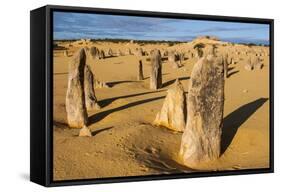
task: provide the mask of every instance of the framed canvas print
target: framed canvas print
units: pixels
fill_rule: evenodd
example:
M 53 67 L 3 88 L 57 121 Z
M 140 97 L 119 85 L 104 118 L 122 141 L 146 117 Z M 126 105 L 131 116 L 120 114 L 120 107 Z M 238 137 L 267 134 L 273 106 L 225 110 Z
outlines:
M 182 178 L 273 172 L 273 20 L 266 19 L 152 12 L 57 6 L 48 5 L 31 11 L 31 112 L 30 177 L 31 181 L 46 186 L 52 186 Z

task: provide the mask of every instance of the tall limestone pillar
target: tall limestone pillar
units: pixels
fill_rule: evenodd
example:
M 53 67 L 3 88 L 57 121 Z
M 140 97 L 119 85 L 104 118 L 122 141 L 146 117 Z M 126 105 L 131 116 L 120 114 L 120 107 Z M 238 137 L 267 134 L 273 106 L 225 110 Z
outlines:
M 85 103 L 84 84 L 84 69 L 86 60 L 86 56 L 84 48 L 82 48 L 75 54 L 69 64 L 68 86 L 66 96 L 66 104 L 67 120 L 70 127 L 75 128 L 81 128 L 85 125 L 87 125 L 88 117 L 88 116 Z
M 152 52 L 151 59 L 151 68 L 150 85 L 150 89 L 156 90 L 162 87 L 162 67 L 160 51 L 159 50 L 155 50 Z
M 199 164 L 217 159 L 220 155 L 221 143 L 221 139 L 223 120 L 224 98 L 224 73 L 222 61 L 211 55 L 207 55 L 202 58 L 194 65 L 191 76 L 187 100 L 187 112 L 188 114 L 186 126 L 182 137 L 179 155 L 183 163 L 187 166 L 196 168 Z

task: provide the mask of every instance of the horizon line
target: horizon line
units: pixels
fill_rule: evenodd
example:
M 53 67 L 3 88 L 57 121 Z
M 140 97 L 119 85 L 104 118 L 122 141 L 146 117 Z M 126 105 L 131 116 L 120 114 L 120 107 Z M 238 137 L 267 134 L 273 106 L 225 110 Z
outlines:
M 55 41 L 73 41 L 85 39 L 84 40 L 90 39 L 88 40 L 103 41 L 125 41 L 130 41 L 132 40 L 138 42 L 163 42 L 172 43 L 170 42 L 179 43 L 186 43 L 191 42 L 196 39 L 199 37 L 197 37 L 190 40 L 160 40 L 150 39 L 152 40 L 146 39 L 135 39 L 129 38 L 131 39 L 125 38 L 57 38 L 52 40 Z M 218 38 L 217 42 L 218 41 L 229 43 L 240 44 L 247 44 L 264 45 L 269 46 L 270 42 L 269 42 L 266 40 L 251 40 L 253 41 L 248 40 L 248 41 L 240 39 L 234 40 L 233 41 L 225 39 L 226 38 L 220 39 Z

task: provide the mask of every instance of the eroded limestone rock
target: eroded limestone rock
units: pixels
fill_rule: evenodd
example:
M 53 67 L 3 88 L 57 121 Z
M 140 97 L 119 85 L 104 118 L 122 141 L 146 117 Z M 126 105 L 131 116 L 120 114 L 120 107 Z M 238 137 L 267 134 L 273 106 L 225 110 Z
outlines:
M 156 90 L 160 88 L 161 88 L 162 84 L 162 67 L 161 58 L 159 50 L 154 50 L 151 57 L 151 68 L 150 85 L 150 89 L 152 89 Z
M 154 124 L 158 126 L 163 126 L 178 132 L 183 132 L 185 128 L 187 115 L 187 108 L 186 99 L 183 87 L 181 83 L 177 80 L 174 85 L 174 86 L 169 89 L 168 88 L 167 94 L 160 112 L 157 115 L 155 121 L 154 119 Z
M 89 66 L 87 65 L 85 66 L 84 75 L 84 84 L 85 98 L 86 106 L 87 110 L 100 109 L 100 107 L 97 100 L 94 89 L 94 76 Z
M 84 70 L 86 59 L 86 57 L 85 50 L 82 48 L 75 54 L 69 64 L 68 85 L 66 96 L 66 106 L 67 118 L 69 126 L 73 128 L 81 128 L 85 125 L 87 125 L 88 117 L 85 101 L 84 86 Z
M 220 155 L 221 141 L 221 137 L 223 121 L 224 97 L 224 83 L 223 64 L 213 56 L 209 55 L 202 58 L 194 65 L 191 76 L 187 100 L 187 108 L 188 116 L 181 142 L 180 153 L 179 153 L 183 163 L 187 166 L 191 167 L 195 167 L 199 164 L 217 159 Z
M 79 132 L 79 136 L 84 137 L 91 137 L 92 135 L 90 130 L 87 126 L 83 126 L 83 127 Z

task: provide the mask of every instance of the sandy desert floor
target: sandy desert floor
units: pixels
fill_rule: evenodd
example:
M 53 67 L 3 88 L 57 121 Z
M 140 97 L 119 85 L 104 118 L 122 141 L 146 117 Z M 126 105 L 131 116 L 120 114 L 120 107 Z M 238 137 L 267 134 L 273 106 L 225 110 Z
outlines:
M 199 170 L 193 170 L 180 164 L 178 156 L 182 133 L 177 133 L 163 127 L 156 127 L 151 124 L 162 106 L 167 90 L 178 77 L 187 93 L 190 74 L 193 66 L 197 58 L 184 60 L 184 67 L 177 69 L 172 68 L 168 62 L 164 61 L 162 66 L 163 80 L 163 87 L 156 91 L 149 90 L 149 80 L 150 68 L 149 61 L 145 61 L 148 56 L 142 56 L 145 81 L 136 81 L 138 58 L 133 55 L 121 56 L 92 61 L 87 61 L 98 80 L 107 82 L 111 87 L 95 89 L 99 104 L 103 107 L 99 110 L 89 112 L 89 127 L 92 132 L 93 137 L 78 137 L 79 129 L 70 129 L 66 122 L 65 101 L 68 73 L 68 63 L 72 57 L 64 57 L 62 50 L 54 50 L 54 69 L 53 73 L 54 85 L 54 104 L 53 147 L 54 158 L 53 162 L 54 170 L 53 174 L 54 180 L 61 180 L 128 176 L 160 174 L 213 170 L 231 170 L 269 167 L 269 57 L 264 55 L 263 62 L 264 66 L 262 70 L 247 71 L 243 68 L 247 59 L 239 60 L 237 64 L 232 64 L 229 78 L 225 82 L 224 124 L 222 138 L 222 155 L 217 161 L 205 165 Z M 97 47 L 114 49 L 126 46 L 133 49 L 134 45 L 102 42 Z M 158 47 L 165 48 L 169 45 L 143 45 L 143 49 Z M 79 48 L 74 46 L 69 49 L 73 52 Z

